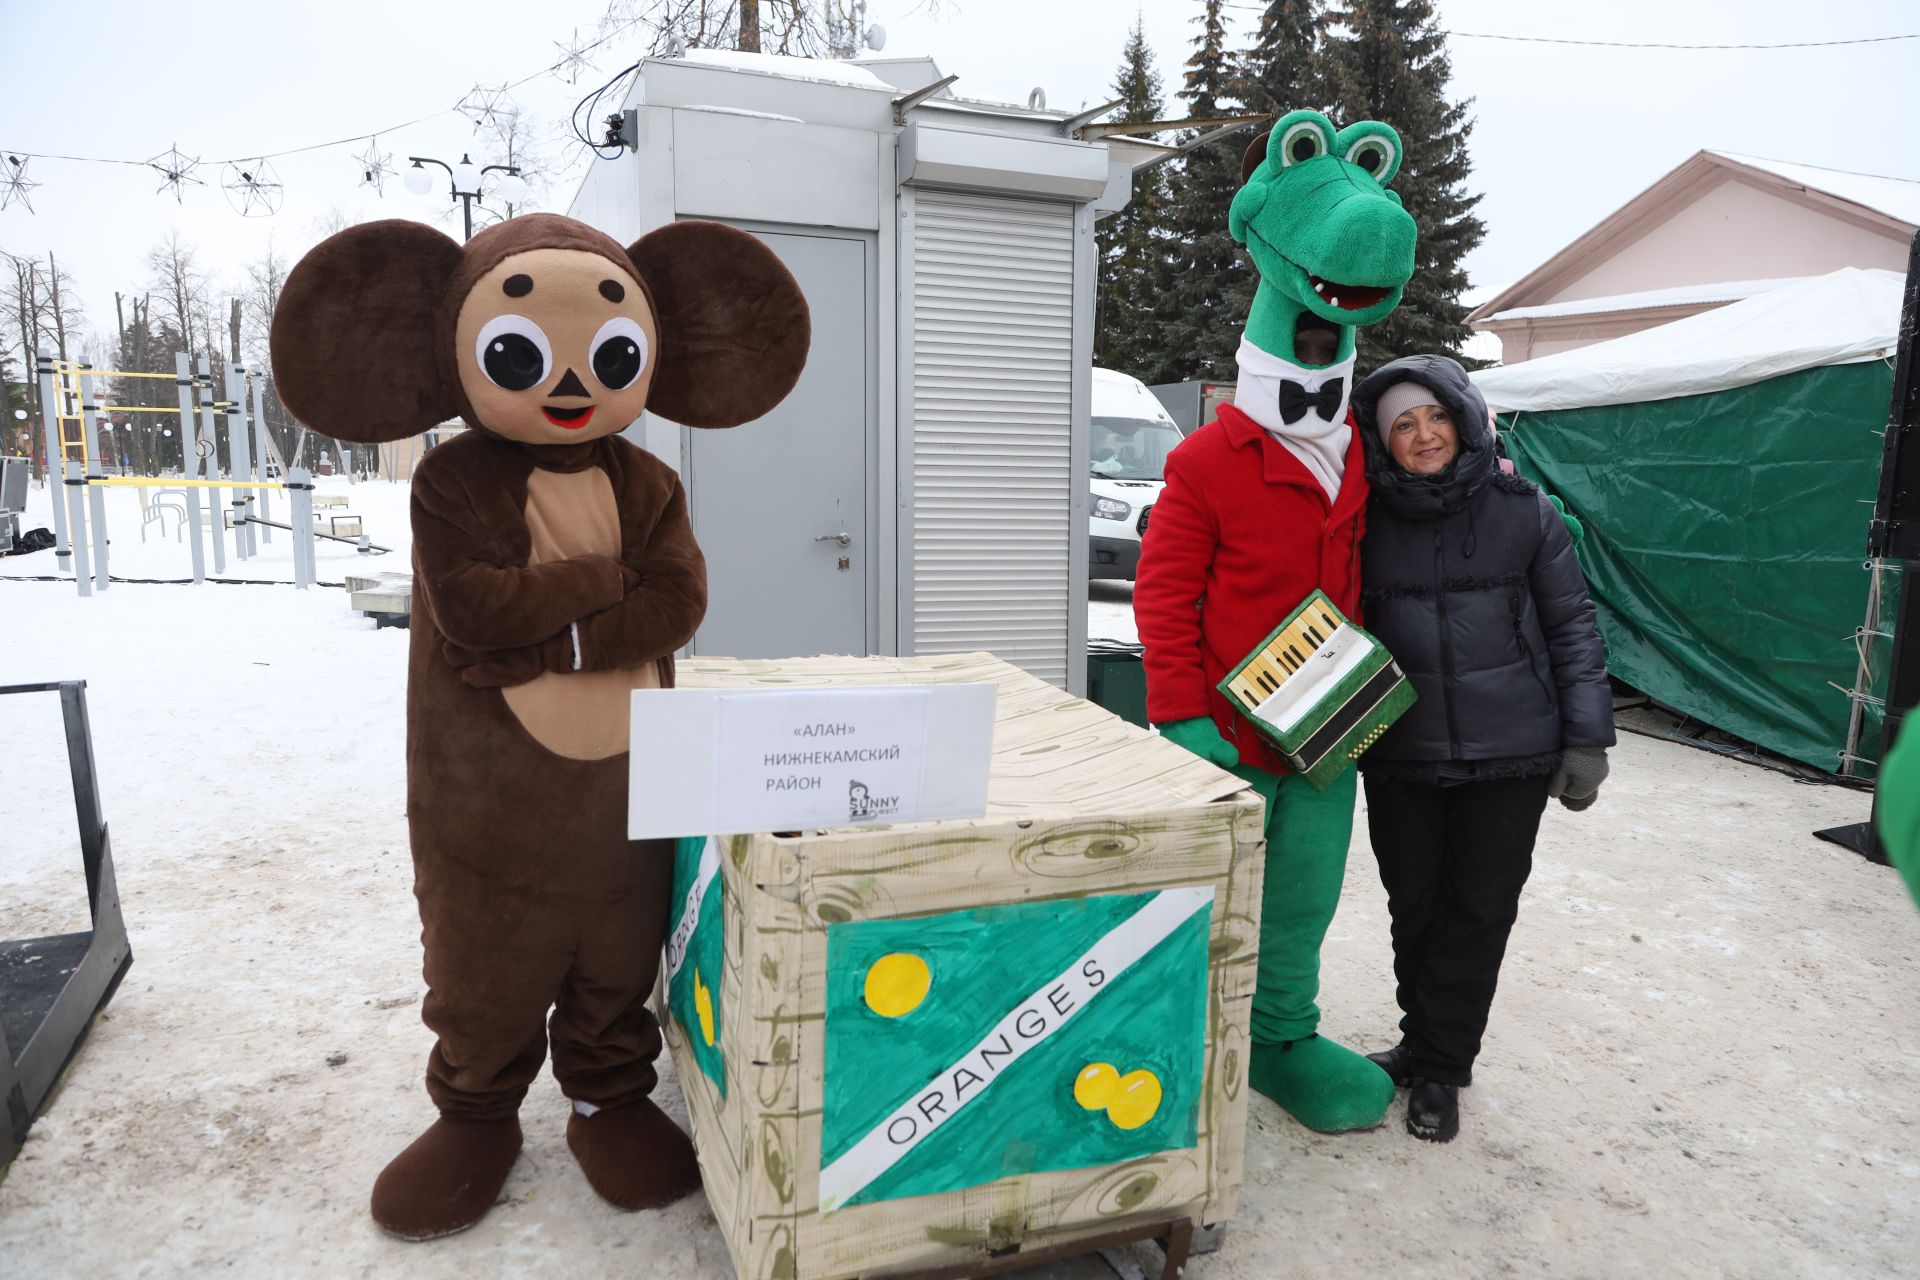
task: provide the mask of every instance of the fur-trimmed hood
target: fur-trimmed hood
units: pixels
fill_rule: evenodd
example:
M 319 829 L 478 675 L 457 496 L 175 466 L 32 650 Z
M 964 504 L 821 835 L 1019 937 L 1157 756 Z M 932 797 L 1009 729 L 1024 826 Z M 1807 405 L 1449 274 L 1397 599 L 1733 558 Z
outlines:
M 1459 510 L 1499 472 L 1492 426 L 1485 400 L 1457 361 L 1439 355 L 1416 355 L 1393 360 L 1360 381 L 1350 401 L 1366 453 L 1368 479 L 1377 498 L 1410 519 L 1434 519 Z M 1434 476 L 1415 476 L 1399 468 L 1381 434 L 1375 410 L 1382 393 L 1400 381 L 1412 381 L 1428 388 L 1453 419 L 1460 439 L 1460 454 L 1448 469 Z

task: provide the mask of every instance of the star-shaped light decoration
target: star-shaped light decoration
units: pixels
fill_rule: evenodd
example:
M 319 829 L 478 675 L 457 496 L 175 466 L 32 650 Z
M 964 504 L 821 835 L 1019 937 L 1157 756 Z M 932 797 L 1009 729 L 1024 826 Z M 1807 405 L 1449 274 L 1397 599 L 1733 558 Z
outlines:
M 279 210 L 282 199 L 282 186 L 270 163 L 262 158 L 230 162 L 224 168 L 222 184 L 230 204 L 243 216 L 270 216 Z
M 369 139 L 367 149 L 354 158 L 364 173 L 359 185 L 365 186 L 370 185 L 375 188 L 377 196 L 384 197 L 383 183 L 386 179 L 394 176 L 395 171 L 391 165 L 391 154 L 379 151 L 377 135 Z
M 507 85 L 491 88 L 477 84 L 454 109 L 473 123 L 476 132 L 483 126 L 490 125 L 498 128 L 502 117 L 512 114 L 517 109 L 509 98 Z
M 34 212 L 30 202 L 29 192 L 41 184 L 28 178 L 26 170 L 28 159 L 19 156 L 7 155 L 0 167 L 0 211 L 18 203 L 30 213 Z
M 163 182 L 156 193 L 172 189 L 178 203 L 183 203 L 183 189 L 186 184 L 204 185 L 203 181 L 193 175 L 200 163 L 199 159 L 188 157 L 181 153 L 176 144 L 170 150 L 147 161 L 147 165 L 163 176 Z
M 580 74 L 592 68 L 587 54 L 595 42 L 588 40 L 582 40 L 576 27 L 570 42 L 565 44 L 554 42 L 561 56 L 551 69 L 553 74 L 570 85 L 576 83 Z

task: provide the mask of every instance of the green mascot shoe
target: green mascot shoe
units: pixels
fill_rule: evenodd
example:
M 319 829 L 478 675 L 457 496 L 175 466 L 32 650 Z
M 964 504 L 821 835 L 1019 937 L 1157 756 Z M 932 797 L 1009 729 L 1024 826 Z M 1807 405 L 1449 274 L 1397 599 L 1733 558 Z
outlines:
M 1248 1078 L 1254 1089 L 1274 1101 L 1309 1128 L 1327 1134 L 1375 1128 L 1383 1123 L 1396 1091 L 1391 1076 L 1363 1056 L 1317 1034 L 1306 1039 L 1273 1044 L 1253 1043 Z

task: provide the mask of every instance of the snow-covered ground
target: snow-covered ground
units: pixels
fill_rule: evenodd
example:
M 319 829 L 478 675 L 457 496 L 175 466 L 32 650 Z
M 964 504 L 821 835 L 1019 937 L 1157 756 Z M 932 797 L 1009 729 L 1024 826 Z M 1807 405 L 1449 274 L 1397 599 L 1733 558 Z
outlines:
M 353 482 L 339 476 L 316 478 L 316 509 L 329 516 L 359 517 L 363 531 L 374 545 L 391 549 L 385 554 L 361 552 L 351 545 L 316 538 L 315 559 L 319 580 L 338 584 L 343 572 L 407 571 L 410 551 L 407 484 L 388 481 Z M 114 577 L 148 579 L 191 579 L 193 558 L 183 523 L 160 481 L 149 487 L 100 486 L 110 532 L 109 569 Z M 209 577 L 292 582 L 292 534 L 284 529 L 255 527 L 258 553 L 243 561 L 238 555 L 233 530 L 221 530 L 226 568 L 216 574 L 211 530 L 203 529 L 205 563 Z M 56 573 L 53 549 L 27 555 L 0 557 L 0 579 L 44 576 Z M 53 527 L 48 489 L 32 487 L 21 528 Z M 256 516 L 289 525 L 289 502 L 285 492 L 270 491 Z M 201 490 L 201 512 L 209 511 L 208 489 Z M 232 499 L 233 490 L 218 490 L 222 506 Z M 323 499 L 337 499 L 342 505 L 321 507 Z
M 1133 613 L 1133 583 L 1113 580 L 1096 580 L 1089 583 L 1088 626 L 1088 640 L 1108 640 L 1129 643 L 1138 643 L 1138 635 Z
M 97 1275 L 728 1276 L 727 1254 L 702 1197 L 647 1216 L 615 1214 L 590 1192 L 563 1143 L 565 1102 L 545 1077 L 525 1104 L 526 1148 L 501 1205 L 475 1231 L 430 1245 L 402 1245 L 379 1234 L 365 1212 L 373 1176 L 432 1117 L 420 1080 L 429 1037 L 419 1023 L 420 961 L 403 806 L 404 635 L 353 616 L 340 590 L 122 585 L 83 601 L 69 584 L 0 581 L 1 682 L 84 677 L 134 966 L 0 1188 L 0 1276 Z M 1245 1186 L 1223 1250 L 1189 1268 L 1201 1280 L 1276 1276 L 1854 1277 L 1920 1275 L 1920 920 L 1891 872 L 1810 837 L 1812 829 L 1865 818 L 1868 799 L 1641 737 L 1624 735 L 1600 803 L 1585 815 L 1550 812 L 1458 1140 L 1443 1148 L 1413 1141 L 1398 1126 L 1334 1138 L 1307 1132 L 1262 1098 L 1253 1099 Z M 9 766 L 0 836 L 0 938 L 81 927 L 85 901 L 55 699 L 0 697 L 0 740 Z M 1361 820 L 1324 962 L 1325 1033 L 1368 1049 L 1390 1043 L 1395 1019 L 1384 899 Z M 1131 638 L 1130 588 L 1097 585 L 1091 634 Z M 376 539 L 405 537 L 404 509 L 342 483 Z M 185 548 L 170 545 L 150 576 L 184 576 Z M 1042 1273 L 1081 1280 L 1112 1273 L 1085 1260 Z M 357 558 L 341 547 L 320 569 L 332 581 Z M 685 1121 L 665 1059 L 662 1099 Z

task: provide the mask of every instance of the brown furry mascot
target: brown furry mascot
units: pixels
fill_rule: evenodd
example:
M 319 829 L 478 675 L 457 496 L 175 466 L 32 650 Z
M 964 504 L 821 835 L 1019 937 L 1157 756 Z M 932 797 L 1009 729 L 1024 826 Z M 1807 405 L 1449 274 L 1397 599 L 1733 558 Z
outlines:
M 722 225 L 687 220 L 664 227 L 624 249 L 584 223 L 536 214 L 491 226 L 464 246 L 415 221 L 358 225 L 316 246 L 289 276 L 271 331 L 273 366 L 280 396 L 292 415 L 327 435 L 364 444 L 407 438 L 457 414 L 473 429 L 424 455 L 413 480 L 414 582 L 408 702 L 408 815 L 425 954 L 424 1020 L 437 1036 L 426 1084 L 441 1117 L 381 1173 L 372 1193 L 373 1218 L 392 1235 L 420 1241 L 474 1224 L 492 1206 L 522 1146 L 517 1110 L 552 1041 L 553 1073 L 574 1106 L 567 1139 L 594 1190 L 623 1210 L 663 1206 L 699 1185 L 691 1142 L 650 1100 L 661 1033 L 648 1007 L 668 915 L 671 843 L 626 839 L 629 690 L 671 685 L 673 653 L 690 639 L 706 608 L 705 568 L 675 471 L 615 435 L 647 409 L 692 427 L 730 427 L 767 413 L 794 387 L 809 349 L 809 312 L 796 282 L 761 241 Z

